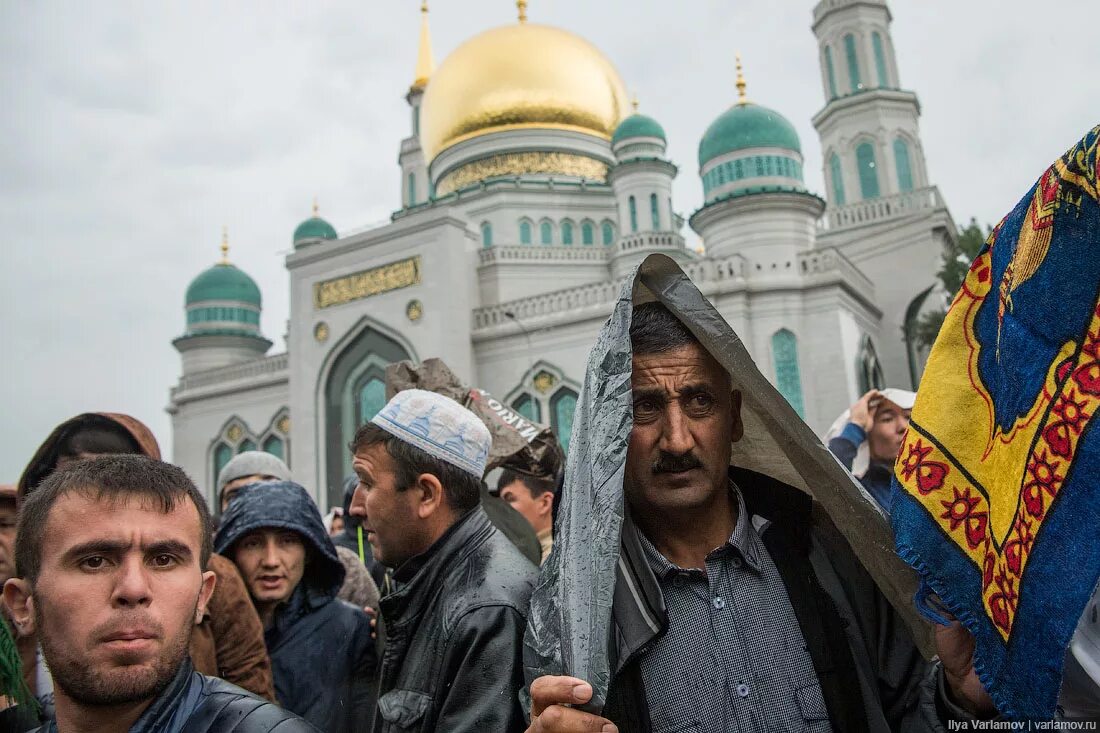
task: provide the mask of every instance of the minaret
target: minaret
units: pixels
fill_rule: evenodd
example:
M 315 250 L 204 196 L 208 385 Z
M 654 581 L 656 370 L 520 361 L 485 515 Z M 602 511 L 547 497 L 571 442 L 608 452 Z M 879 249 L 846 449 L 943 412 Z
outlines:
M 623 275 L 647 254 L 659 250 L 668 250 L 669 254 L 683 255 L 684 243 L 679 233 L 680 222 L 672 207 L 672 183 L 679 169 L 665 157 L 667 138 L 662 126 L 654 119 L 638 112 L 637 98 L 633 100 L 634 113 L 620 122 L 612 137 L 611 144 L 617 163 L 609 172 L 608 178 L 615 195 L 619 217 L 619 237 L 612 263 L 613 278 Z
M 273 343 L 262 336 L 260 329 L 262 302 L 260 290 L 251 278 L 232 264 L 228 257 L 229 246 L 227 232 L 223 229 L 220 261 L 197 276 L 189 285 L 185 299 L 186 325 L 184 334 L 174 340 L 173 344 L 181 355 L 183 375 L 262 358 Z
M 828 205 L 832 208 L 925 188 L 929 182 L 918 126 L 920 107 L 916 94 L 901 88 L 895 51 L 889 29 L 892 18 L 885 0 L 821 0 L 814 10 L 813 29 L 819 44 L 825 107 L 812 118 L 821 140 Z
M 402 141 L 398 160 L 402 170 L 401 197 L 403 206 L 407 208 L 428 201 L 431 192 L 427 168 L 419 138 L 421 105 L 425 89 L 434 70 L 428 15 L 428 4 L 426 0 L 421 3 L 421 25 L 417 61 L 414 76 L 414 80 L 407 93 L 406 100 L 411 108 L 412 131 L 410 136 Z

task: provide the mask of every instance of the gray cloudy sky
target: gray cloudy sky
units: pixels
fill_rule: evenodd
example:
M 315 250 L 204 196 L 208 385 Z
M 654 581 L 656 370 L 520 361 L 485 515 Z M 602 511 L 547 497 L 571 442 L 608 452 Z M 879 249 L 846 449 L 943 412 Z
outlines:
M 179 360 L 169 341 L 183 330 L 182 294 L 191 278 L 216 260 L 221 225 L 229 226 L 232 260 L 256 278 L 264 293 L 263 329 L 281 351 L 288 310 L 284 261 L 293 229 L 318 195 L 323 213 L 341 231 L 385 220 L 399 202 L 398 146 L 409 120 L 403 96 L 412 78 L 419 21 L 417 0 L 348 0 L 288 3 L 249 1 L 98 2 L 9 0 L 0 4 L 0 224 L 7 243 L 0 248 L 0 407 L 0 482 L 15 481 L 36 445 L 61 420 L 84 410 L 127 411 L 150 423 L 166 450 L 171 446 L 166 393 L 179 374 Z M 893 0 L 893 32 L 903 86 L 916 90 L 922 103 L 922 134 L 932 180 L 940 186 L 956 219 L 996 222 L 1052 160 L 1100 118 L 1094 39 L 1082 33 L 1094 17 L 1094 1 L 965 0 L 955 3 Z M 642 102 L 642 110 L 663 122 L 670 140 L 669 154 L 681 167 L 674 205 L 688 214 L 702 202 L 694 161 L 696 144 L 709 122 L 734 100 L 733 54 L 741 51 L 752 100 L 782 111 L 802 136 L 808 187 L 822 192 L 820 150 L 809 118 L 824 104 L 810 23 L 813 0 L 530 0 L 530 18 L 579 32 L 604 50 Z M 512 0 L 432 0 L 431 22 L 437 62 L 471 34 L 515 19 Z

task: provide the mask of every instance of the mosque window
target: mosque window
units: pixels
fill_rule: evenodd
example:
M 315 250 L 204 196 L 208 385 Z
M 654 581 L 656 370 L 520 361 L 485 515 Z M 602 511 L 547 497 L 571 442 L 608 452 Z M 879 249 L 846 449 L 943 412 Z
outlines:
M 764 173 L 763 159 L 759 156 L 755 156 L 754 161 L 756 173 L 757 176 L 762 176 Z
M 604 221 L 601 227 L 602 231 L 602 243 L 606 246 L 613 244 L 615 238 L 614 225 L 609 221 Z
M 839 157 L 834 152 L 830 157 L 829 161 L 830 175 L 833 193 L 833 201 L 834 205 L 839 206 L 845 205 L 845 193 L 840 161 Z
M 740 180 L 744 175 L 743 171 L 742 160 L 739 159 L 734 162 L 734 168 L 735 180 Z
M 551 426 L 564 450 L 568 452 L 573 423 L 573 419 L 577 402 L 578 393 L 567 387 L 563 387 L 555 393 L 550 402 L 551 416 Z
M 661 226 L 658 202 L 658 198 L 655 193 L 650 195 L 650 205 L 653 230 L 660 230 Z
M 582 244 L 587 245 L 593 245 L 595 236 L 594 225 L 591 221 L 586 221 L 581 224 Z
M 905 140 L 899 137 L 895 139 L 893 146 L 898 178 L 899 190 L 903 192 L 911 191 L 913 188 L 913 180 L 908 146 Z
M 872 33 L 872 43 L 879 87 L 889 87 L 888 81 L 883 44 L 880 34 L 877 31 Z
M 520 240 L 521 244 L 528 245 L 532 244 L 532 225 L 530 221 L 522 220 L 519 226 Z
M 237 452 L 240 453 L 252 451 L 256 451 L 257 448 L 255 442 L 250 439 L 245 438 L 238 446 Z
M 872 341 L 868 336 L 864 334 L 856 363 L 859 386 L 859 393 L 864 394 L 872 389 L 882 389 L 886 387 L 880 363 Z
M 771 175 L 773 172 L 772 168 L 773 156 L 764 156 L 764 170 L 766 175 Z
M 800 417 L 805 417 L 797 350 L 797 340 L 794 334 L 785 328 L 773 333 L 772 340 L 772 350 L 776 376 L 776 387 Z
M 860 183 L 861 195 L 864 200 L 877 198 L 880 194 L 874 150 L 873 145 L 867 141 L 856 147 L 856 157 Z
M 834 99 L 838 96 L 837 92 L 834 68 L 831 50 L 831 47 L 826 46 L 824 53 L 825 57 L 827 78 L 829 95 L 829 99 Z
M 572 221 L 566 220 L 561 223 L 561 229 L 562 245 L 570 245 L 574 244 L 574 225 Z
M 719 166 L 716 170 L 717 177 L 717 181 L 718 185 L 722 185 L 726 182 L 725 175 L 724 166 Z
M 224 443 L 218 443 L 213 452 L 213 474 L 216 480 L 217 476 L 225 466 L 233 458 L 233 451 L 231 447 Z
M 386 404 L 384 381 L 376 375 L 372 375 L 360 385 L 358 391 L 358 413 L 356 423 L 360 426 L 372 419 Z
M 263 451 L 279 458 L 285 460 L 285 445 L 283 439 L 277 436 L 273 435 L 267 438 L 263 443 Z
M 851 33 L 844 36 L 844 43 L 849 75 L 850 86 L 853 93 L 863 89 L 863 85 L 861 81 L 856 47 L 855 38 Z
M 481 224 L 481 234 L 483 247 L 487 248 L 493 246 L 492 228 L 491 223 L 486 221 Z
M 511 405 L 514 410 L 528 420 L 534 422 L 541 422 L 541 404 L 529 394 L 525 393 L 514 400 Z
M 634 196 L 630 196 L 628 201 L 630 220 L 631 232 L 635 234 L 638 230 L 636 201 Z
M 548 221 L 543 221 L 540 225 L 540 242 L 544 245 L 549 245 L 553 244 L 553 229 L 552 224 Z
M 407 182 L 408 190 L 408 205 L 412 206 L 416 204 L 416 184 L 415 173 L 409 172 Z

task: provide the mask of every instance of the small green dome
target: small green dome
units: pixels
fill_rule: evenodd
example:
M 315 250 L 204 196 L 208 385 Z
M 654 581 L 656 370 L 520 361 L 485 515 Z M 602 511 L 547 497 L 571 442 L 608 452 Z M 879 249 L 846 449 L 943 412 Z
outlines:
M 255 282 L 244 272 L 228 262 L 221 262 L 203 272 L 192 281 L 186 292 L 185 302 L 187 306 L 206 301 L 231 301 L 247 303 L 257 307 L 261 307 L 261 293 Z
M 338 238 L 335 228 L 329 223 L 316 215 L 302 222 L 295 230 L 293 236 L 293 243 L 296 245 L 303 241 L 315 239 L 334 240 Z
M 639 137 L 658 138 L 663 141 L 668 142 L 665 133 L 661 125 L 652 118 L 638 113 L 634 113 L 622 121 L 616 129 L 612 138 L 612 146 L 625 139 Z
M 745 102 L 736 104 L 721 115 L 708 127 L 699 145 L 699 161 L 700 167 L 721 155 L 742 149 L 768 147 L 783 148 L 801 153 L 799 138 L 792 124 L 778 112 L 752 103 Z

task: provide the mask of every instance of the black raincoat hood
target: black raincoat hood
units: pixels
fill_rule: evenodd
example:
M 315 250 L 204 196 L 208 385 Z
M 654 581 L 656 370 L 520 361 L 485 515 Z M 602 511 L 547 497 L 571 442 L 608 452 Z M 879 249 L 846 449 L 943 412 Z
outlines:
M 543 566 L 539 583 L 531 599 L 526 638 L 529 673 L 576 676 L 593 684 L 592 709 L 603 707 L 611 678 L 609 651 L 624 511 L 623 479 L 628 440 L 633 425 L 631 390 L 632 352 L 629 332 L 634 305 L 658 300 L 679 318 L 730 374 L 734 388 L 741 392 L 744 437 L 733 445 L 731 464 L 771 477 L 810 494 L 826 511 L 883 591 L 906 620 L 916 638 L 927 638 L 927 628 L 911 604 L 918 583 L 912 571 L 897 557 L 885 516 L 756 367 L 740 338 L 672 258 L 657 254 L 648 256 L 624 284 L 619 297 L 590 354 L 582 392 L 575 415 L 560 512 L 555 528 L 555 549 Z
M 345 570 L 325 529 L 318 507 L 303 487 L 293 482 L 265 482 L 246 486 L 236 492 L 223 517 L 214 541 L 215 552 L 231 557 L 234 544 L 245 535 L 255 530 L 265 528 L 281 528 L 293 530 L 306 540 L 308 551 L 307 566 L 302 581 L 313 593 L 335 597 L 344 581 Z

